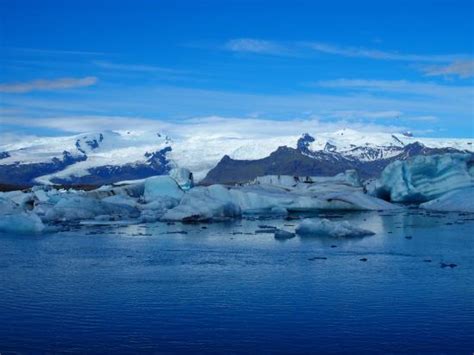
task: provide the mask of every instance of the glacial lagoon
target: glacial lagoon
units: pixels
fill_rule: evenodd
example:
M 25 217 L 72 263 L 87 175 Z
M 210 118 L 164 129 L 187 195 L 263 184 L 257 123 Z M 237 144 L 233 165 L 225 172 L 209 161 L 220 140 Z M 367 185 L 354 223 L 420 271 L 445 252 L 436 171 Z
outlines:
M 211 353 L 237 352 L 290 353 L 462 353 L 471 354 L 474 348 L 474 215 L 466 213 L 443 213 L 411 208 L 401 210 L 378 212 L 326 212 L 304 218 L 327 218 L 332 221 L 348 220 L 353 225 L 373 231 L 375 235 L 361 238 L 297 237 L 285 240 L 276 240 L 270 226 L 293 232 L 302 216 L 294 215 L 287 218 L 244 218 L 229 222 L 188 224 L 159 222 L 143 224 L 87 222 L 56 226 L 57 231 L 40 234 L 0 234 L 0 352 L 31 352 L 38 349 L 48 352 L 156 352 L 205 351 Z

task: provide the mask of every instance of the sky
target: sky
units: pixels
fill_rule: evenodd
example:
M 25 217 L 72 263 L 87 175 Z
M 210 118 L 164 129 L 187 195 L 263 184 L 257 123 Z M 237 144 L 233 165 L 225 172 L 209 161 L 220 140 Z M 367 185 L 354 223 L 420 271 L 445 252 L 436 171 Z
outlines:
M 370 131 L 412 131 L 415 135 L 433 137 L 474 137 L 474 0 L 320 1 L 272 1 L 246 0 L 194 1 L 110 0 L 52 1 L 0 0 L 0 138 L 4 141 L 19 137 L 59 135 L 110 129 L 156 129 L 173 126 L 176 132 L 180 127 L 200 123 L 214 130 L 221 126 L 224 135 L 235 129 L 240 134 L 281 135 L 290 127 L 294 131 L 325 131 L 348 128 Z

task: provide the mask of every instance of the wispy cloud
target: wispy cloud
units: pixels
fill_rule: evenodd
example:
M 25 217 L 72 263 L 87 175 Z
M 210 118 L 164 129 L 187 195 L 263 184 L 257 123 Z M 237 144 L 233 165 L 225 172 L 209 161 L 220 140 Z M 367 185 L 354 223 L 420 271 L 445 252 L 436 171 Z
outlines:
M 304 44 L 315 51 L 323 53 L 348 57 L 361 58 L 366 58 L 380 60 L 406 61 L 417 62 L 448 62 L 461 59 L 467 57 L 464 55 L 430 55 L 408 54 L 401 53 L 361 47 L 346 46 L 342 46 L 318 42 L 305 42 Z
M 463 54 L 448 54 L 444 55 L 428 54 L 418 54 L 402 53 L 395 51 L 389 51 L 358 46 L 348 46 L 328 43 L 315 41 L 299 41 L 287 42 L 275 41 L 251 38 L 241 38 L 230 40 L 224 44 L 224 49 L 236 52 L 249 52 L 259 54 L 266 54 L 287 56 L 290 55 L 310 55 L 311 52 L 355 58 L 363 58 L 376 60 L 397 61 L 420 62 L 447 63 L 457 61 L 468 61 L 471 56 Z
M 154 73 L 180 73 L 182 72 L 174 69 L 157 66 L 146 65 L 138 64 L 126 64 L 116 63 L 105 61 L 94 61 L 93 64 L 101 68 L 112 70 L 129 71 L 137 72 Z
M 474 86 L 459 86 L 443 85 L 427 82 L 421 82 L 402 80 L 378 80 L 356 79 L 338 79 L 334 80 L 319 81 L 314 83 L 312 85 L 328 88 L 333 88 L 361 90 L 384 94 L 389 93 L 397 93 L 436 97 L 450 98 L 455 97 L 464 100 L 470 100 L 474 99 Z
M 273 41 L 262 40 L 258 39 L 246 38 L 241 38 L 237 39 L 232 39 L 225 43 L 224 49 L 235 52 L 247 52 L 260 54 L 283 55 L 289 55 L 292 51 L 288 47 L 280 43 Z
M 457 76 L 463 78 L 467 78 L 474 77 L 474 60 L 466 60 L 462 61 L 456 61 L 448 65 L 442 66 L 434 66 L 426 67 L 422 69 L 425 73 L 426 76 Z
M 60 49 L 54 49 L 34 48 L 12 47 L 0 47 L 2 52 L 7 53 L 11 52 L 18 53 L 30 54 L 43 55 L 70 55 L 96 56 L 106 54 L 102 52 L 91 51 L 75 50 L 66 49 L 68 50 Z
M 278 120 L 215 116 L 191 118 L 177 122 L 169 122 L 145 118 L 121 116 L 105 116 L 95 115 L 93 116 L 58 116 L 39 119 L 35 118 L 16 118 L 14 123 L 19 126 L 48 128 L 65 132 L 74 133 L 108 130 L 112 127 L 116 130 L 160 131 L 168 134 L 175 139 L 189 139 L 195 137 L 199 139 L 204 136 L 208 139 L 218 138 L 239 139 L 268 138 L 297 136 L 305 132 L 313 133 L 318 132 L 331 132 L 339 129 L 346 128 L 377 132 L 399 132 L 407 128 L 399 125 L 382 125 L 370 123 L 351 122 L 342 119 L 329 122 L 323 121 L 317 118 Z
M 61 90 L 74 88 L 81 87 L 85 87 L 93 85 L 97 83 L 98 79 L 92 76 L 87 77 L 79 78 L 62 78 L 51 80 L 42 79 L 26 82 L 10 83 L 6 83 L 0 84 L 0 92 L 7 93 L 25 93 L 33 91 L 40 91 Z
M 327 116 L 330 118 L 334 117 L 335 118 L 351 120 L 354 119 L 397 119 L 404 114 L 400 111 L 393 110 L 385 111 L 377 111 L 355 110 L 346 110 L 342 111 L 336 110 L 331 113 Z

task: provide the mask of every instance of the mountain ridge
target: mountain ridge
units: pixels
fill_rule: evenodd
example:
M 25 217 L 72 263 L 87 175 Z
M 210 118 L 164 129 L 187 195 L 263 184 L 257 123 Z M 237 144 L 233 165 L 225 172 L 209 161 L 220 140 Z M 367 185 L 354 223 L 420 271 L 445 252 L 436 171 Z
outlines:
M 212 177 L 218 165 L 234 163 L 242 169 L 245 165 L 234 161 L 257 161 L 271 157 L 262 163 L 265 165 L 272 159 L 282 166 L 279 170 L 262 167 L 257 168 L 256 163 L 248 164 L 248 168 L 266 172 L 280 172 L 304 174 L 308 172 L 327 174 L 340 172 L 342 168 L 354 168 L 361 171 L 363 176 L 372 176 L 371 171 L 378 172 L 385 163 L 395 157 L 402 159 L 417 154 L 432 154 L 433 149 L 439 152 L 472 151 L 472 143 L 470 139 L 415 138 L 411 134 L 374 132 L 366 133 L 346 129 L 334 132 L 315 135 L 305 133 L 300 136 L 262 137 L 235 137 L 228 139 L 226 135 L 208 137 L 201 135 L 178 137 L 174 140 L 161 132 L 119 131 L 95 132 L 63 137 L 51 137 L 25 141 L 19 141 L 12 144 L 0 146 L 0 183 L 21 185 L 50 184 L 76 185 L 85 184 L 105 184 L 124 180 L 139 179 L 154 175 L 167 174 L 172 167 L 184 167 L 192 170 L 197 180 L 206 183 L 220 180 Z M 279 151 L 279 147 L 288 148 Z M 278 152 L 276 156 L 271 154 Z

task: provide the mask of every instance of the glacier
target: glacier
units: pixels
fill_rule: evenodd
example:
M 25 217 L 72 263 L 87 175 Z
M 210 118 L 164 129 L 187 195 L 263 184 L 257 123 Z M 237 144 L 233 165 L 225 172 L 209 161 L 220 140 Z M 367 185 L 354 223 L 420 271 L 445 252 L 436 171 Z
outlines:
M 428 149 L 450 149 L 472 152 L 472 139 L 421 138 L 401 133 L 363 132 L 346 129 L 330 132 L 311 133 L 301 136 L 288 134 L 276 137 L 263 137 L 250 134 L 237 134 L 229 136 L 228 132 L 215 132 L 211 134 L 196 126 L 196 129 L 172 132 L 173 139 L 164 133 L 150 131 L 130 130 L 115 130 L 87 133 L 63 137 L 47 137 L 23 140 L 7 144 L 0 144 L 0 182 L 5 184 L 14 183 L 19 185 L 46 184 L 60 183 L 66 185 L 82 184 L 99 185 L 126 180 L 133 180 L 158 175 L 167 175 L 173 167 L 186 168 L 192 171 L 195 181 L 199 182 L 209 173 L 224 156 L 241 160 L 253 160 L 265 158 L 282 146 L 301 150 L 305 154 L 315 159 L 333 156 L 351 161 L 377 166 L 380 161 L 393 159 L 407 153 L 405 149 L 412 145 L 418 150 Z M 300 171 L 297 175 L 305 174 Z

